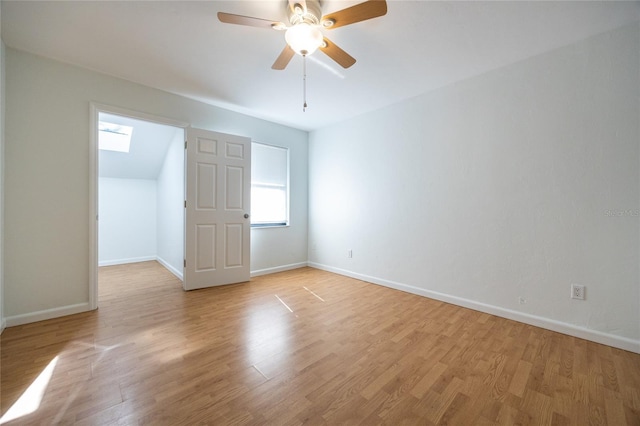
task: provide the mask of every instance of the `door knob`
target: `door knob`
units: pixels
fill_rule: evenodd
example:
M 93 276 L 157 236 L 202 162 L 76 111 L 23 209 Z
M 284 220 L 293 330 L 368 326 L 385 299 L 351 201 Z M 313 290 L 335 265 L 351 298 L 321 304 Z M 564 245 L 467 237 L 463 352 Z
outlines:
M 251 216 L 249 214 L 245 213 L 244 216 L 245 219 L 249 218 Z

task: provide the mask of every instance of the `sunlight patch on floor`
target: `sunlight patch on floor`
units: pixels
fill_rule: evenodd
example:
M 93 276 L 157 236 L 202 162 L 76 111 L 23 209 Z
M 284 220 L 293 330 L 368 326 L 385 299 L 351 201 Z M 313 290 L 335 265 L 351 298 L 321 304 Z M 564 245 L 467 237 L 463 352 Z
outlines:
M 51 378 L 59 357 L 57 355 L 38 376 L 6 413 L 0 419 L 0 425 L 30 414 L 34 412 L 38 409 Z

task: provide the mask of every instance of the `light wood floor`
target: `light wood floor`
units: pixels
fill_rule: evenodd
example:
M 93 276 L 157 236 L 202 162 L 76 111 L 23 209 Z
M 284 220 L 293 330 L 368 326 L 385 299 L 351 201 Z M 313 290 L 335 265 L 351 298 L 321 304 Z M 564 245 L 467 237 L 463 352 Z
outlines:
M 420 424 L 473 424 L 610 425 L 640 424 L 640 355 L 608 347 L 448 304 L 308 268 L 253 279 L 251 283 L 183 293 L 179 282 L 156 262 L 100 268 L 100 310 L 8 329 L 1 335 L 1 411 L 3 415 L 56 356 L 58 361 L 38 410 L 8 424 L 142 424 L 165 425 L 192 424 Z

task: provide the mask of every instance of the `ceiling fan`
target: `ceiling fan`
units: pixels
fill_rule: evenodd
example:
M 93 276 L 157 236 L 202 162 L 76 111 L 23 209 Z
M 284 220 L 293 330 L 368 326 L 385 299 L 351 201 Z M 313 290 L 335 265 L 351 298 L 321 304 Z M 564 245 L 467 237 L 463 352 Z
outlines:
M 321 29 L 333 29 L 370 19 L 385 15 L 387 11 L 387 6 L 385 0 L 369 0 L 327 15 L 322 15 L 320 0 L 288 0 L 286 4 L 287 15 L 290 25 L 281 22 L 221 12 L 217 13 L 219 21 L 226 23 L 272 29 L 285 32 L 286 46 L 272 65 L 272 69 L 279 70 L 284 70 L 292 58 L 296 53 L 304 57 L 319 49 L 344 68 L 348 68 L 356 62 L 354 58 L 321 34 Z

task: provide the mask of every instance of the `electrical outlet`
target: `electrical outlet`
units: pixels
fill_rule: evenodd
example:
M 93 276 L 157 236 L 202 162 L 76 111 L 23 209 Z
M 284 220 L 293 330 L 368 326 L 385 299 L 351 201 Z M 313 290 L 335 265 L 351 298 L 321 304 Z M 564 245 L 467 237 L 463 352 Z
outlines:
M 353 256 L 353 251 L 350 249 L 349 249 L 347 254 L 348 258 L 352 258 Z
M 572 299 L 585 300 L 585 286 L 583 285 L 572 284 L 571 287 L 571 297 Z

